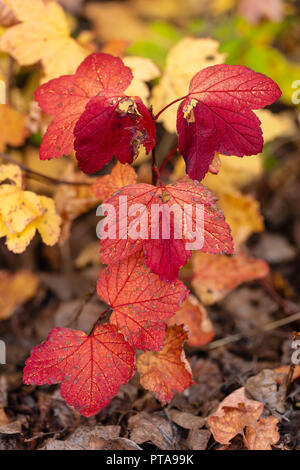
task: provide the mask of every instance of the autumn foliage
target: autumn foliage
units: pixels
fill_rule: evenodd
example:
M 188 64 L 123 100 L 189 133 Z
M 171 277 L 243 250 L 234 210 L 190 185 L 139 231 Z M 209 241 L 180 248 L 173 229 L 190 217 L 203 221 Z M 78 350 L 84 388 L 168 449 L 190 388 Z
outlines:
M 1 199 L 0 236 L 6 238 L 7 248 L 17 254 L 24 251 L 38 230 L 45 244 L 53 246 L 59 239 L 61 222 L 67 224 L 67 233 L 74 218 L 99 201 L 112 205 L 116 211 L 116 220 L 111 229 L 116 236 L 100 240 L 99 256 L 104 266 L 97 284 L 97 294 L 108 307 L 88 333 L 63 327 L 51 330 L 46 341 L 32 351 L 24 370 L 24 383 L 37 385 L 61 383 L 61 393 L 66 402 L 84 416 L 94 415 L 106 406 L 122 384 L 127 384 L 137 369 L 143 386 L 152 392 L 162 404 L 170 402 L 175 392 L 182 392 L 194 382 L 183 349 L 184 341 L 191 346 L 200 346 L 209 342 L 214 336 L 214 329 L 204 306 L 218 301 L 242 282 L 266 277 L 269 266 L 242 253 L 234 254 L 234 242 L 237 246 L 246 236 L 234 226 L 230 229 L 230 215 L 225 214 L 229 198 L 237 213 L 247 210 L 256 216 L 257 208 L 251 197 L 240 202 L 239 193 L 229 190 L 229 181 L 219 187 L 217 195 L 205 185 L 211 175 L 224 171 L 222 155 L 242 157 L 261 153 L 263 145 L 261 123 L 254 111 L 273 103 L 282 96 L 279 87 L 269 77 L 239 65 L 216 64 L 198 70 L 182 97 L 178 96 L 155 114 L 144 98 L 126 93 L 134 78 L 132 71 L 121 58 L 100 52 L 89 53 L 70 36 L 60 8 L 55 4 L 33 0 L 25 16 L 21 1 L 7 1 L 20 21 L 7 30 L 1 39 L 1 48 L 10 53 L 21 65 L 29 65 L 40 59 L 44 67 L 43 83 L 35 90 L 35 100 L 51 121 L 40 145 L 40 160 L 55 159 L 75 153 L 78 166 L 83 173 L 90 174 L 99 171 L 115 157 L 118 161 L 109 175 L 93 178 L 93 184 L 80 207 L 62 205 L 63 217 L 56 212 L 53 200 L 27 190 L 18 167 L 8 165 L 0 168 L 0 195 Z M 246 398 L 241 390 L 230 400 L 224 401 L 216 413 L 209 418 L 209 423 L 217 442 L 226 445 L 237 433 L 242 435 L 248 447 L 267 449 L 278 440 L 276 424 L 273 418 L 263 419 L 261 406 Z M 175 202 L 180 207 L 202 205 L 204 209 L 203 243 L 193 260 L 195 270 L 192 285 L 201 302 L 191 295 L 179 276 L 180 269 L 187 264 L 194 251 L 186 246 L 194 241 L 191 232 L 180 239 L 174 234 L 183 221 L 174 215 L 168 240 L 162 236 L 162 226 L 167 216 L 166 207 L 171 208 Z M 165 183 L 155 158 L 157 139 L 156 125 L 163 115 L 177 104 L 177 122 L 178 148 L 185 161 L 186 176 L 180 169 L 180 179 Z M 152 184 L 139 183 L 133 165 L 136 159 L 152 151 Z M 8 136 L 2 147 L 7 143 L 19 144 L 26 136 L 21 117 L 8 108 L 4 111 L 20 130 L 17 136 Z M 42 47 L 41 41 L 46 31 L 42 22 L 38 31 L 33 27 L 37 13 L 46 19 L 54 17 L 56 26 L 46 30 L 50 38 L 46 48 Z M 136 205 L 148 207 L 155 203 L 163 210 L 156 224 L 143 210 L 138 215 Z M 119 199 L 126 196 L 129 219 L 124 226 Z M 37 41 L 34 58 L 27 52 L 28 41 Z M 134 220 L 140 236 L 132 237 L 128 227 Z M 190 216 L 191 226 L 196 227 L 198 214 L 194 211 Z M 61 64 L 58 78 L 53 71 L 57 63 Z M 19 40 L 24 34 L 25 46 Z M 68 46 L 68 57 L 64 52 Z

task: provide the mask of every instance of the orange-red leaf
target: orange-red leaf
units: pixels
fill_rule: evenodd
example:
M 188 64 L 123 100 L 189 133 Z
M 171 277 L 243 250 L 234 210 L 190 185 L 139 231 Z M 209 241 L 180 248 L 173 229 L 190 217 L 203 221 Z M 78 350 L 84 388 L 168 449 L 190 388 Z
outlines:
M 280 438 L 277 427 L 278 420 L 272 417 L 264 418 L 260 417 L 264 408 L 263 404 L 257 401 L 248 399 L 246 396 L 244 387 L 235 391 L 225 398 L 218 408 L 216 412 L 209 416 L 208 423 L 215 440 L 222 444 L 228 445 L 236 435 L 241 434 L 244 438 L 244 443 L 249 450 L 271 450 L 271 445 L 275 445 Z
M 190 294 L 177 313 L 173 317 L 168 320 L 168 325 L 178 325 L 183 324 L 187 326 L 189 333 L 187 344 L 192 347 L 200 347 L 210 342 L 213 338 L 215 334 L 213 326 L 203 305 L 198 302 L 197 298 Z
M 74 407 L 82 414 L 87 417 L 95 414 L 107 405 L 112 397 L 116 394 L 121 384 L 127 383 L 135 371 L 134 356 L 133 350 L 113 325 L 106 324 L 97 327 L 89 337 L 82 331 L 60 328 L 56 328 L 50 332 L 47 341 L 33 349 L 31 356 L 26 362 L 23 379 L 24 383 L 37 385 L 61 383 L 61 394 L 68 404 Z
M 131 185 L 122 189 L 105 202 L 114 206 L 116 210 L 116 221 L 111 221 L 111 226 L 116 229 L 116 237 L 102 237 L 100 250 L 102 262 L 108 264 L 121 260 L 140 250 L 144 251 L 146 265 L 162 279 L 173 281 L 177 279 L 180 267 L 184 265 L 192 254 L 191 247 L 186 245 L 193 243 L 193 249 L 200 249 L 204 252 L 215 253 L 233 253 L 233 246 L 229 227 L 225 221 L 222 212 L 217 208 L 215 196 L 205 187 L 196 181 L 187 181 L 183 180 L 171 185 L 157 187 L 147 184 Z M 152 211 L 155 207 L 160 209 L 161 215 L 159 221 L 152 216 Z M 131 223 L 140 225 L 140 231 L 136 230 L 132 236 L 130 231 Z M 131 210 L 136 215 L 127 217 L 127 211 L 123 209 L 127 205 L 129 215 Z M 120 226 L 124 227 L 124 233 L 120 236 Z M 171 213 L 172 207 L 176 207 L 173 218 Z M 186 206 L 191 210 L 184 216 Z M 137 205 L 144 206 L 137 213 Z M 176 235 L 176 229 L 181 233 Z M 198 207 L 202 207 L 198 213 Z
M 230 292 L 244 282 L 260 279 L 266 277 L 269 271 L 269 267 L 263 260 L 251 258 L 243 255 L 237 255 L 230 257 L 219 255 L 214 255 L 201 253 L 197 253 L 193 260 L 194 276 L 192 284 L 197 294 L 205 305 L 210 305 L 221 300 Z
M 176 312 L 188 293 L 187 289 L 181 281 L 170 284 L 161 280 L 146 267 L 142 256 L 138 253 L 121 262 L 110 265 L 101 272 L 97 287 L 98 294 L 113 310 L 110 322 L 116 325 L 126 338 L 132 347 L 141 350 L 150 349 L 159 350 L 162 346 L 165 335 L 165 321 Z
M 92 187 L 92 191 L 98 199 L 104 201 L 117 191 L 127 185 L 135 184 L 137 180 L 137 175 L 134 169 L 128 164 L 122 164 L 119 162 L 117 162 L 110 175 L 106 175 L 96 180 Z
M 140 381 L 142 386 L 154 393 L 157 398 L 163 405 L 171 401 L 175 392 L 182 393 L 185 389 L 193 384 L 190 366 L 187 361 L 183 349 L 183 344 L 188 336 L 183 325 L 167 326 L 164 348 L 158 352 L 147 352 L 140 355 L 137 360 L 137 368 L 140 375 Z

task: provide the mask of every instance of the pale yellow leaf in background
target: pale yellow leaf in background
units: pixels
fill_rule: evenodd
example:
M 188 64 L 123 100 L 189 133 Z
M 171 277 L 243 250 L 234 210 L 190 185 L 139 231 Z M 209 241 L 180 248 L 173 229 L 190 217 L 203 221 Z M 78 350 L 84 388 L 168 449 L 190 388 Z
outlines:
M 0 182 L 8 180 L 14 184 L 0 184 L 0 237 L 6 237 L 6 244 L 9 250 L 15 253 L 22 253 L 27 247 L 38 229 L 44 243 L 51 246 L 57 242 L 60 234 L 60 230 L 61 218 L 57 215 L 54 202 L 53 200 L 44 196 L 40 196 L 30 191 L 22 190 L 22 180 L 21 171 L 17 165 L 0 165 Z
M 72 223 L 76 218 L 85 213 L 98 204 L 100 200 L 92 193 L 92 185 L 95 181 L 95 178 L 89 177 L 83 174 L 79 171 L 75 171 L 73 164 L 69 164 L 62 176 L 62 179 L 70 182 L 83 183 L 83 185 L 60 185 L 55 193 L 55 199 L 57 210 L 62 219 L 62 231 L 60 239 L 60 243 L 62 244 L 69 238 Z
M 130 96 L 139 96 L 144 102 L 146 105 L 150 94 L 150 90 L 146 83 L 149 82 L 160 76 L 160 72 L 157 66 L 153 62 L 153 61 L 147 58 L 133 56 L 129 56 L 122 59 L 125 65 L 129 67 L 132 71 L 134 77 L 129 87 L 126 91 L 126 94 Z
M 262 125 L 263 134 L 264 140 L 264 144 L 274 140 L 279 137 L 290 138 L 296 136 L 299 131 L 297 127 L 296 122 L 294 118 L 293 112 L 286 111 L 275 114 L 270 111 L 266 109 L 256 110 L 255 113 L 261 121 Z
M 21 146 L 24 142 L 26 138 L 28 133 L 26 125 L 26 117 L 22 114 L 12 108 L 7 104 L 0 104 L 0 130 L 1 128 L 0 137 L 0 152 L 5 152 L 7 145 L 16 147 Z
M 10 318 L 18 306 L 19 306 L 26 302 L 35 295 L 39 284 L 39 281 L 37 276 L 29 271 L 22 270 L 14 274 L 7 271 L 0 271 L 0 321 Z
M 77 43 L 70 35 L 70 31 L 64 10 L 54 1 L 36 0 L 25 1 L 23 0 L 4 0 L 4 3 L 11 9 L 21 23 L 7 29 L 7 30 L 0 40 L 0 49 L 9 53 L 17 60 L 20 65 L 30 65 L 41 61 L 43 66 L 45 75 L 44 81 L 67 74 L 72 74 L 87 55 L 89 53 Z
M 236 191 L 237 192 L 225 193 L 226 192 L 217 193 L 219 200 L 217 204 L 224 214 L 226 221 L 230 226 L 234 242 L 235 252 L 237 252 L 240 246 L 254 233 L 261 233 L 264 229 L 264 222 L 260 212 L 260 207 L 259 202 L 254 199 L 251 195 L 246 195 Z
M 130 41 L 134 41 L 144 36 L 147 29 L 146 23 L 137 17 L 134 7 L 128 3 L 122 2 L 106 2 L 104 3 L 92 2 L 85 5 L 84 9 L 84 13 L 87 19 L 90 20 L 96 33 L 97 38 L 101 41 L 109 41 L 119 39 Z
M 178 98 L 185 96 L 188 92 L 190 81 L 196 73 L 206 67 L 216 65 L 224 62 L 226 55 L 218 52 L 219 43 L 213 39 L 207 38 L 195 39 L 197 38 L 187 37 L 182 40 L 171 49 L 168 55 L 165 72 L 160 82 L 153 90 L 153 94 L 151 102 L 155 113 L 157 113 L 168 104 Z M 161 116 L 161 121 L 169 132 L 176 132 L 176 119 L 178 103 L 166 110 Z

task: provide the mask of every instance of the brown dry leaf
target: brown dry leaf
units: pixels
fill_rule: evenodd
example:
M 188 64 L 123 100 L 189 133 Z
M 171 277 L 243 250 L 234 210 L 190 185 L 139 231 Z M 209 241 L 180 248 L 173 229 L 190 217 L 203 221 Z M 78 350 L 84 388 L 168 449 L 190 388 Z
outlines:
M 151 442 L 160 449 L 165 450 L 175 449 L 175 441 L 174 430 L 170 423 L 164 418 L 158 415 L 151 415 L 144 413 L 140 413 L 130 417 L 128 421 L 129 429 L 131 430 L 130 435 L 131 440 L 139 444 L 146 442 Z
M 189 335 L 187 344 L 192 347 L 199 347 L 204 345 L 211 341 L 215 334 L 213 326 L 203 305 L 200 304 L 196 297 L 190 294 L 187 300 L 182 305 L 180 309 L 172 318 L 168 320 L 168 325 L 178 325 L 183 324 L 188 327 Z
M 18 307 L 34 297 L 37 291 L 39 283 L 39 280 L 37 276 L 29 271 L 22 270 L 14 274 L 7 271 L 0 271 L 0 321 L 10 318 L 16 309 Z
M 110 175 L 106 175 L 100 178 L 96 179 L 92 186 L 92 191 L 98 200 L 104 201 L 110 197 L 114 193 L 125 186 L 135 184 L 137 180 L 137 175 L 134 169 L 128 164 L 122 164 L 119 161 L 112 170 Z
M 45 73 L 44 82 L 62 75 L 73 74 L 78 66 L 88 54 L 71 36 L 66 16 L 62 8 L 55 1 L 35 0 L 26 1 L 22 0 L 2 0 L 5 5 L 10 8 L 20 22 L 19 24 L 9 27 L 0 40 L 0 49 L 11 54 L 17 60 L 20 65 L 31 65 L 41 61 Z
M 66 440 L 48 439 L 41 449 L 42 450 L 141 450 L 141 448 L 131 441 L 124 438 L 119 438 L 121 427 L 116 425 L 100 426 L 101 425 L 91 426 L 83 425 L 76 429 Z
M 194 75 L 205 67 L 223 63 L 226 56 L 218 52 L 219 43 L 213 39 L 207 38 L 195 39 L 197 38 L 187 37 L 182 40 L 170 50 L 167 58 L 166 69 L 158 85 L 153 89 L 153 93 L 151 101 L 156 114 L 169 103 L 187 94 L 190 81 Z M 162 113 L 160 120 L 164 125 L 168 131 L 172 133 L 176 132 L 176 124 L 177 106 L 175 104 Z
M 258 422 L 246 427 L 245 436 L 245 442 L 249 450 L 272 450 L 271 446 L 276 444 L 279 441 L 280 437 L 278 430 L 278 420 L 272 416 L 265 418 L 261 417 Z
M 202 428 L 205 424 L 205 419 L 199 416 L 196 416 L 192 414 L 187 412 L 183 412 L 175 409 L 170 409 L 169 414 L 173 422 L 185 429 L 198 429 Z
M 188 337 L 183 325 L 175 325 L 166 327 L 166 336 L 163 349 L 160 351 L 142 353 L 137 360 L 137 369 L 140 375 L 140 382 L 143 387 L 152 392 L 163 405 L 171 401 L 175 392 L 181 393 L 193 383 L 190 366 L 186 359 L 183 349 L 183 344 Z
M 188 449 L 195 450 L 205 450 L 209 441 L 211 435 L 210 431 L 207 430 L 191 429 L 185 442 L 186 445 Z
M 84 13 L 87 19 L 90 20 L 94 28 L 98 39 L 101 41 L 119 40 L 120 39 L 128 41 L 135 41 L 144 36 L 147 30 L 146 23 L 137 17 L 134 7 L 130 3 L 120 2 L 111 2 L 100 3 L 96 2 L 87 3 L 84 8 Z
M 242 387 L 225 398 L 219 406 L 216 412 L 209 416 L 208 423 L 215 440 L 222 444 L 228 445 L 236 435 L 241 434 L 244 438 L 244 442 L 249 450 L 271 450 L 271 445 L 275 445 L 280 438 L 277 427 L 278 421 L 275 417 L 261 418 L 264 407 L 262 403 L 247 398 L 245 394 L 245 388 Z
M 208 417 L 208 421 L 209 427 L 216 441 L 222 444 L 229 444 L 234 437 L 239 434 L 243 434 L 244 429 L 248 421 L 258 421 L 263 411 L 264 407 L 263 403 L 248 399 L 245 394 L 245 388 L 243 387 L 238 389 L 225 398 L 220 404 L 216 412 Z
M 28 131 L 26 125 L 26 117 L 22 114 L 12 108 L 10 105 L 6 104 L 5 105 L 1 104 L 0 107 L 0 127 L 1 131 L 0 140 L 0 152 L 5 152 L 7 145 L 15 147 L 21 146 L 23 145 L 28 134 Z
M 0 430 L 1 428 L 1 427 L 6 425 L 10 423 L 9 419 L 6 414 L 3 408 L 0 408 Z
M 129 87 L 126 91 L 126 94 L 130 96 L 139 96 L 144 102 L 147 105 L 150 94 L 150 90 L 146 83 L 149 82 L 160 76 L 160 72 L 157 66 L 150 59 L 141 57 L 133 56 L 130 56 L 122 58 L 124 64 L 130 68 L 133 74 L 133 79 Z
M 96 206 L 99 200 L 92 192 L 92 185 L 95 181 L 95 178 L 89 177 L 74 169 L 73 164 L 70 164 L 61 178 L 66 181 L 78 183 L 85 183 L 81 186 L 77 185 L 60 185 L 56 191 L 54 197 L 56 204 L 58 213 L 59 213 L 62 219 L 62 233 L 60 239 L 60 243 L 62 244 L 69 238 L 72 222 L 79 216 L 87 212 L 92 208 Z M 86 185 L 87 183 L 91 185 Z
M 245 383 L 245 388 L 250 395 L 255 399 L 265 404 L 270 409 L 274 412 L 284 413 L 286 406 L 285 399 L 286 393 L 285 382 L 280 385 L 278 383 L 278 376 L 275 370 L 268 369 L 264 369 L 256 375 L 247 379 Z
M 242 283 L 266 277 L 269 271 L 268 265 L 262 260 L 252 258 L 242 255 L 235 255 L 230 257 L 225 255 L 215 255 L 199 252 L 193 257 L 194 277 L 192 281 L 192 285 L 196 293 L 205 305 L 211 305 L 221 300 L 230 292 Z

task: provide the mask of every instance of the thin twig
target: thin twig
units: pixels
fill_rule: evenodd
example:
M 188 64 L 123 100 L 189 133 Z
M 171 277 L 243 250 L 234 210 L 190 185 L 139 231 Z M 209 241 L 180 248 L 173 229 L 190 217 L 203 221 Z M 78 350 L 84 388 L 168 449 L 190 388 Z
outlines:
M 85 294 L 81 300 L 80 304 L 77 309 L 74 316 L 67 326 L 69 326 L 73 324 L 73 323 L 77 324 L 76 323 L 84 308 L 87 303 L 91 300 L 94 295 L 96 291 L 96 287 L 94 286 Z
M 0 154 L 0 158 L 1 158 L 7 161 L 20 167 L 27 174 L 29 178 L 36 179 L 43 182 L 47 182 L 54 185 L 61 185 L 84 186 L 92 186 L 92 181 L 91 183 L 87 182 L 74 182 L 53 178 L 43 174 L 31 169 L 25 165 L 13 159 L 9 156 L 5 154 L 1 153 Z
M 300 320 L 300 312 L 298 312 L 288 317 L 265 324 L 261 329 L 263 331 L 270 331 L 299 320 Z M 226 337 L 212 342 L 207 345 L 205 349 L 210 350 L 216 349 L 241 340 L 245 336 L 239 333 L 234 335 L 230 335 Z M 250 332 L 248 336 L 253 336 L 258 332 Z

